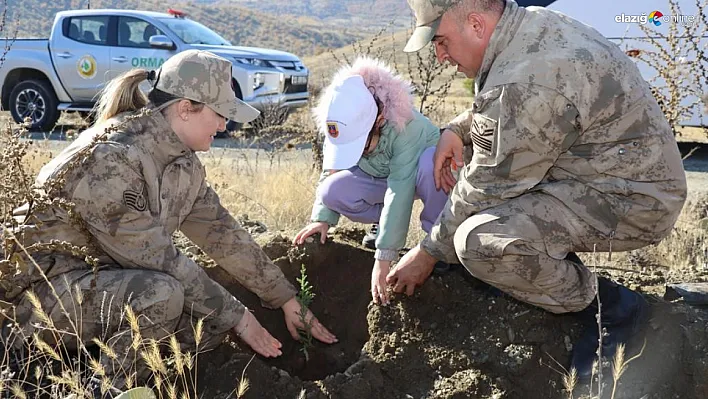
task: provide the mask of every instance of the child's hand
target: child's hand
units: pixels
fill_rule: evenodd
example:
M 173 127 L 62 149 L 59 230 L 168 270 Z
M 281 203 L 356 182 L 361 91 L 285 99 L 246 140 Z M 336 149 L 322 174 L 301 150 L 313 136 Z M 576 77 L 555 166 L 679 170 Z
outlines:
M 371 282 L 371 291 L 374 302 L 385 306 L 389 304 L 389 298 L 387 288 L 386 278 L 390 270 L 391 261 L 376 260 L 372 271 Z
M 317 233 L 320 233 L 321 239 L 321 243 L 323 244 L 326 242 L 327 234 L 329 227 L 328 223 L 324 222 L 315 222 L 310 224 L 301 230 L 295 237 L 293 241 L 293 245 L 301 245 L 305 243 L 305 239 Z

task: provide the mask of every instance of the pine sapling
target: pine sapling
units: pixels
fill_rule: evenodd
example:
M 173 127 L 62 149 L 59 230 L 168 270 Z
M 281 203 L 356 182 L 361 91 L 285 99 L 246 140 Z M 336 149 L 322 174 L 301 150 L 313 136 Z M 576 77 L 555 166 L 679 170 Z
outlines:
M 301 276 L 296 279 L 299 284 L 299 291 L 296 298 L 300 306 L 299 316 L 304 329 L 299 329 L 299 333 L 301 338 L 302 346 L 300 350 L 304 353 L 306 361 L 309 361 L 309 354 L 308 349 L 313 346 L 311 333 L 312 321 L 307 319 L 307 313 L 310 306 L 315 295 L 312 286 L 307 279 L 306 269 L 304 264 L 301 264 Z

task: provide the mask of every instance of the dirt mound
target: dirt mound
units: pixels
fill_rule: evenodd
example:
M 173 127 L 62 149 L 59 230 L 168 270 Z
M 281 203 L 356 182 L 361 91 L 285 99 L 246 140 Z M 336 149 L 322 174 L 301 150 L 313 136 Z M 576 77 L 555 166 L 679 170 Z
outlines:
M 341 342 L 330 346 L 317 343 L 309 352 L 310 360 L 306 362 L 299 344 L 291 339 L 284 325 L 281 311 L 263 309 L 257 298 L 217 268 L 208 272 L 251 308 L 262 323 L 284 344 L 283 356 L 272 361 L 257 357 L 250 363 L 252 352 L 236 342 L 229 342 L 199 357 L 201 396 L 226 399 L 237 385 L 247 364 L 245 375 L 251 382 L 246 398 L 297 398 L 303 389 L 307 398 L 565 398 L 559 364 L 567 365 L 574 340 L 579 336 L 583 326 L 571 315 L 554 315 L 517 301 L 472 278 L 463 270 L 432 277 L 411 298 L 398 294 L 387 308 L 370 304 L 369 282 L 373 253 L 350 244 L 331 240 L 324 245 L 313 242 L 295 250 L 286 238 L 276 237 L 263 246 L 293 283 L 304 263 L 316 295 L 312 307 L 323 323 L 333 330 Z M 705 378 L 708 373 L 708 311 L 678 303 L 668 303 L 658 296 L 667 280 L 654 275 L 617 272 L 613 277 L 645 292 L 652 305 L 652 320 L 647 329 L 643 355 L 630 363 L 618 386 L 615 398 L 703 398 L 708 396 L 708 385 Z M 605 397 L 609 398 L 612 390 L 611 368 L 605 368 Z M 627 358 L 639 352 L 644 341 L 638 338 L 627 350 Z M 574 397 L 588 395 L 588 386 L 577 386 Z

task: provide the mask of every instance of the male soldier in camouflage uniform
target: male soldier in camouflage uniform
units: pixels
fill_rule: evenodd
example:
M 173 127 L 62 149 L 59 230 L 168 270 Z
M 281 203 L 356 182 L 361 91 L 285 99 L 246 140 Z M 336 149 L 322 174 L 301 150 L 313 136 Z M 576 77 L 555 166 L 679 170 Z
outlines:
M 25 291 L 30 287 L 36 292 L 44 309 L 59 330 L 71 326 L 56 298 L 60 298 L 85 340 L 106 339 L 122 359 L 128 352 L 131 336 L 127 322 L 121 319 L 124 304 L 129 304 L 139 317 L 142 338 L 162 339 L 173 332 L 187 348 L 196 344 L 192 328 L 198 318 L 205 318 L 200 350 L 216 346 L 229 330 L 233 330 L 256 351 L 265 356 L 279 356 L 280 346 L 234 296 L 213 280 L 191 259 L 177 249 L 171 236 L 179 229 L 244 286 L 254 292 L 271 308 L 283 308 L 288 329 L 296 338 L 300 307 L 295 298 L 296 290 L 253 240 L 220 203 L 218 196 L 205 180 L 205 170 L 194 151 L 208 150 L 216 131 L 224 129 L 224 116 L 240 121 L 251 121 L 259 112 L 236 99 L 231 87 L 231 65 L 229 61 L 204 51 L 187 51 L 170 58 L 157 74 L 147 110 L 120 113 L 82 133 L 77 140 L 42 169 L 36 185 L 46 188 L 46 183 L 59 179 L 65 180 L 51 195 L 74 202 L 73 214 L 58 206 L 29 213 L 26 206 L 16 212 L 21 228 L 15 233 L 24 246 L 58 240 L 94 249 L 99 265 L 97 274 L 81 259 L 57 250 L 47 250 L 33 254 L 34 259 L 53 284 L 57 297 L 35 267 L 25 259 L 23 272 L 16 279 L 17 290 L 7 294 L 17 305 L 17 322 L 30 334 L 37 319 Z M 137 96 L 138 82 L 156 74 L 136 71 L 127 80 L 132 92 L 117 93 L 115 98 Z M 312 335 L 329 344 L 337 339 L 312 317 Z M 83 293 L 80 319 L 73 314 L 77 310 L 75 284 Z M 191 104 L 204 104 L 200 111 L 181 112 Z M 163 114 L 160 109 L 175 104 Z
M 437 184 L 446 190 L 452 189 L 451 197 L 428 237 L 414 250 L 408 253 L 387 278 L 397 292 L 412 291 L 427 278 L 436 260 L 462 263 L 473 275 L 520 300 L 555 313 L 576 312 L 594 316 L 598 308 L 593 297 L 599 292 L 602 309 L 602 323 L 610 335 L 603 340 L 603 355 L 612 355 L 618 343 L 627 341 L 647 318 L 648 306 L 640 295 L 601 277 L 597 279 L 573 251 L 627 251 L 659 242 L 671 232 L 686 198 L 686 183 L 681 158 L 671 129 L 636 66 L 620 49 L 593 29 L 559 13 L 536 7 L 524 8 L 509 0 L 408 0 L 417 18 L 417 28 L 404 51 L 417 51 L 432 40 L 439 62 L 448 62 L 476 82 L 473 107 L 452 121 L 443 134 L 436 151 Z M 592 325 L 575 346 L 572 363 L 582 378 L 589 378 L 598 342 L 598 328 Z M 472 147 L 474 153 L 465 165 L 461 161 L 462 145 Z M 456 185 L 449 168 L 452 161 L 463 167 Z

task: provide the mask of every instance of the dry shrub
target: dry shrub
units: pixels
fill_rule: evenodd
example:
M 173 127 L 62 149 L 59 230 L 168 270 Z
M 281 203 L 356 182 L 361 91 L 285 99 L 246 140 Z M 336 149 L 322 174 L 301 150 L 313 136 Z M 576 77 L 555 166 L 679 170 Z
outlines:
M 648 65 L 654 74 L 648 80 L 652 87 L 652 91 L 676 135 L 680 134 L 678 127 L 693 115 L 704 113 L 708 106 L 708 48 L 700 42 L 708 33 L 708 0 L 695 0 L 696 12 L 694 23 L 670 22 L 667 34 L 643 24 L 638 25 L 645 35 L 644 37 L 623 40 L 622 44 L 628 55 L 641 64 Z M 686 15 L 681 9 L 678 0 L 669 0 L 670 16 Z M 702 126 L 703 137 L 708 139 L 708 127 Z
M 281 153 L 280 159 L 274 164 L 264 150 L 247 149 L 245 150 L 236 150 L 238 155 L 233 157 L 214 151 L 203 158 L 209 180 L 219 195 L 224 206 L 234 215 L 248 214 L 249 219 L 263 221 L 270 229 L 283 230 L 299 229 L 308 223 L 320 171 L 313 170 L 311 162 L 305 154 L 298 152 Z
M 402 53 L 403 43 L 396 41 L 398 36 L 392 31 L 389 38 L 384 37 L 385 32 L 393 25 L 393 21 L 366 41 L 360 40 L 353 43 L 350 53 L 343 51 L 336 52 L 330 49 L 330 56 L 334 62 L 330 64 L 335 69 L 347 65 L 351 65 L 356 56 L 366 56 L 380 60 L 390 66 L 393 71 L 400 74 L 410 80 L 416 99 L 418 111 L 429 117 L 434 123 L 441 124 L 446 123 L 457 114 L 444 111 L 453 82 L 459 76 L 447 69 L 447 64 L 438 64 L 434 50 L 429 46 L 416 53 Z M 408 30 L 407 38 L 412 30 Z M 467 103 L 471 99 L 467 98 Z M 465 108 L 470 105 L 466 104 Z

